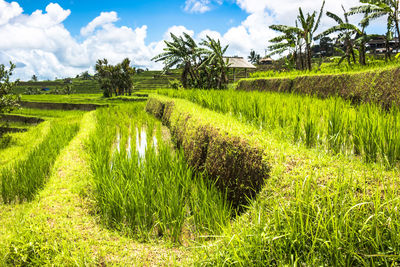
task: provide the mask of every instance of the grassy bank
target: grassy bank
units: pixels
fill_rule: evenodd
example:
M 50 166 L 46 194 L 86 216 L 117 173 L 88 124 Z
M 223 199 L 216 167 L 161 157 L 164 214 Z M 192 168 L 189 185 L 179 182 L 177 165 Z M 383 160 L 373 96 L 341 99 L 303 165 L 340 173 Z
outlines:
M 378 105 L 368 103 L 354 106 L 348 101 L 335 97 L 322 100 L 316 97 L 310 97 L 293 94 L 268 92 L 264 93 L 255 92 L 187 90 L 183 91 L 171 90 L 158 90 L 160 94 L 187 99 L 204 107 L 224 113 L 233 115 L 248 123 L 275 133 L 280 138 L 297 143 L 301 143 L 309 147 L 316 147 L 327 150 L 334 154 L 340 154 L 361 156 L 366 163 L 379 162 L 388 167 L 396 167 L 400 159 L 400 136 L 397 129 L 400 124 L 400 116 L 399 109 L 395 106 L 385 113 Z
M 315 95 L 322 98 L 333 96 L 339 96 L 352 101 L 353 103 L 372 102 L 379 104 L 385 108 L 389 108 L 393 104 L 400 105 L 400 91 L 398 78 L 400 70 L 398 67 L 393 67 L 389 68 L 381 68 L 371 71 L 348 73 L 315 75 L 287 76 L 266 78 L 246 79 L 239 81 L 237 89 L 247 91 L 264 91 L 287 92 L 309 95 Z
M 263 149 L 271 167 L 270 174 L 256 200 L 252 202 L 247 212 L 231 223 L 217 241 L 203 245 L 199 258 L 199 263 L 214 265 L 291 265 L 295 264 L 316 265 L 389 265 L 399 260 L 399 237 L 400 218 L 397 211 L 400 204 L 398 181 L 398 171 L 389 171 L 377 164 L 365 164 L 357 159 L 341 155 L 332 156 L 320 148 L 310 149 L 302 145 L 294 145 L 280 138 L 273 132 L 241 121 L 233 114 L 218 114 L 184 100 L 161 97 L 156 98 L 164 104 L 173 102 L 176 110 L 195 118 L 201 117 L 211 125 L 217 125 L 222 128 L 227 126 L 258 143 Z

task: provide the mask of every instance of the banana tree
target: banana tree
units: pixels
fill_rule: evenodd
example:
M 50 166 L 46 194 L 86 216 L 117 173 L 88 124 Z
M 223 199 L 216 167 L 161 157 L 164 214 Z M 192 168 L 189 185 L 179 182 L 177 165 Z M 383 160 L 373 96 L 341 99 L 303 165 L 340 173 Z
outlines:
M 371 20 L 383 17 L 383 16 L 387 16 L 388 31 L 387 36 L 391 32 L 391 28 L 394 28 L 398 38 L 400 38 L 400 20 L 399 16 L 400 12 L 399 7 L 400 9 L 400 0 L 360 0 L 360 2 L 366 4 L 361 6 L 355 7 L 350 10 L 349 14 L 358 14 L 362 13 L 364 14 L 368 14 L 368 19 Z M 400 49 L 400 43 L 398 40 L 397 45 L 398 52 Z

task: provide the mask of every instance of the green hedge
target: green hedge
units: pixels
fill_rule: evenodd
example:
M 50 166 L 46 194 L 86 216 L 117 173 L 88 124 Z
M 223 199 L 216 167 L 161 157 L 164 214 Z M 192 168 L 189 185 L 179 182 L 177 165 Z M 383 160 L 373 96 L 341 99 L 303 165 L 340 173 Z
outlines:
M 252 142 L 243 135 L 237 132 L 231 133 L 230 129 L 219 124 L 219 122 L 196 111 L 188 109 L 177 100 L 171 100 L 163 98 L 150 98 L 146 107 L 146 111 L 154 115 L 170 128 L 173 139 L 178 147 L 182 147 L 189 164 L 199 171 L 207 171 L 211 178 L 215 181 L 218 188 L 222 191 L 227 193 L 228 198 L 232 204 L 236 206 L 247 203 L 248 198 L 251 198 L 259 192 L 265 180 L 269 174 L 269 166 L 265 158 L 265 151 L 257 144 Z
M 384 108 L 388 108 L 393 104 L 400 105 L 400 68 L 385 69 L 385 70 L 355 73 L 328 75 L 302 76 L 292 78 L 279 78 L 257 79 L 250 79 L 242 80 L 238 83 L 237 90 L 252 91 L 256 90 L 261 91 L 290 92 L 309 95 L 316 95 L 323 98 L 331 96 L 339 96 L 350 100 L 354 103 L 367 102 L 373 102 L 381 104 Z

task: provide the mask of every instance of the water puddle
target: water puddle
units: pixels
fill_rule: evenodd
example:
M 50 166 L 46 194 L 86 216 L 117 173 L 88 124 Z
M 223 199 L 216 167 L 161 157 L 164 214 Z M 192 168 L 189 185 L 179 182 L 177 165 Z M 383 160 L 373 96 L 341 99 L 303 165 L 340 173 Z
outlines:
M 148 140 L 146 128 L 142 127 L 140 130 L 137 128 L 135 129 L 136 135 L 136 151 L 138 154 L 139 160 L 140 164 L 140 160 L 145 158 L 146 153 L 148 146 Z M 121 152 L 121 145 L 122 137 L 118 128 L 115 141 L 112 148 L 112 153 L 111 170 L 113 167 L 113 165 L 116 154 Z M 132 159 L 132 134 L 129 128 L 129 135 L 126 142 L 126 154 L 128 159 Z M 151 145 L 157 149 L 158 145 L 158 141 L 156 135 L 153 135 Z

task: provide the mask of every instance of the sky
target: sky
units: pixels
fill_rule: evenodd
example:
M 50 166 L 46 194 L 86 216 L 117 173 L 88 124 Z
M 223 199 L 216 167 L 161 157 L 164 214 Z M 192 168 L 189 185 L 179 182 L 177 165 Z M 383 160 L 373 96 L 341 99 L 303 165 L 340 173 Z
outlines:
M 162 64 L 151 61 L 152 57 L 162 52 L 164 47 L 164 40 L 168 40 L 170 33 L 179 35 L 184 32 L 189 33 L 197 42 L 208 36 L 220 39 L 222 43 L 230 46 L 226 55 L 247 57 L 252 49 L 264 56 L 269 40 L 278 34 L 267 27 L 273 24 L 293 25 L 300 5 L 306 13 L 321 9 L 322 0 L 175 0 L 120 1 L 100 0 L 62 0 L 52 2 L 44 0 L 20 0 L 15 2 L 0 0 L 0 64 L 6 64 L 10 61 L 17 65 L 13 77 L 28 81 L 34 74 L 43 80 L 56 78 L 73 77 L 87 70 L 93 74 L 96 61 L 101 58 L 107 58 L 113 65 L 128 57 L 137 68 L 162 69 Z M 358 0 L 327 0 L 325 9 L 342 15 L 341 4 L 348 8 L 359 5 Z M 384 19 L 373 22 L 368 32 L 380 33 L 384 32 L 385 26 Z M 322 21 L 320 31 L 334 25 L 333 21 L 325 16 Z M 358 16 L 352 18 L 354 23 L 360 20 Z

